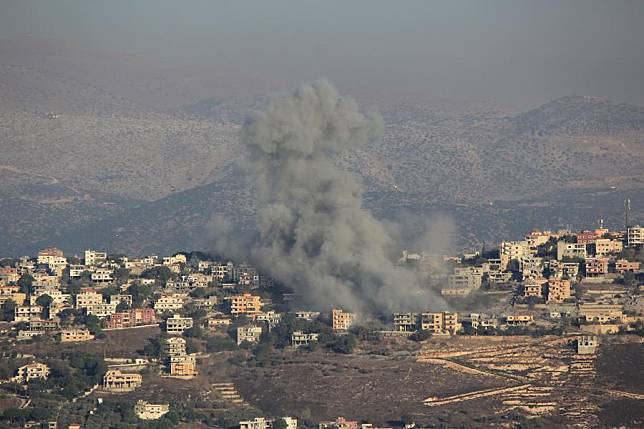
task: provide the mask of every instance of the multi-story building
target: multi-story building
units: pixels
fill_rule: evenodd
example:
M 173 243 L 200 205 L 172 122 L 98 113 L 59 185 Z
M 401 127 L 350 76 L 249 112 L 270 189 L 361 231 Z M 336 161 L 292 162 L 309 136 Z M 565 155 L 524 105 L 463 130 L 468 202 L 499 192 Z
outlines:
M 102 303 L 98 304 L 89 305 L 84 307 L 87 315 L 95 315 L 96 317 L 103 318 L 113 315 L 116 311 L 117 304 L 107 303 Z
M 94 335 L 91 334 L 89 330 L 85 329 L 63 329 L 60 334 L 60 342 L 77 342 L 88 341 L 94 339 Z
M 498 319 L 495 317 L 489 316 L 485 314 L 471 313 L 470 316 L 470 320 L 472 328 L 477 330 L 496 329 L 498 328 Z
M 37 259 L 37 264 L 47 264 L 50 268 L 61 267 L 65 267 L 67 264 L 67 260 L 64 256 L 62 250 L 52 247 L 41 250 L 38 254 Z
M 158 300 L 154 303 L 154 308 L 157 312 L 161 312 L 170 310 L 178 310 L 182 308 L 187 297 L 187 294 L 179 293 L 170 293 L 168 294 L 162 294 Z
M 557 241 L 557 259 L 561 260 L 565 258 L 571 258 L 586 259 L 587 253 L 586 244 L 582 243 L 571 243 L 564 241 Z
M 222 317 L 214 317 L 208 319 L 207 324 L 208 329 L 213 330 L 219 329 L 222 328 L 226 328 L 232 324 L 232 322 L 230 318 Z
M 123 312 L 117 312 L 111 315 L 105 327 L 112 329 L 125 328 L 156 323 L 156 315 L 154 309 L 150 308 L 138 308 Z
M 331 311 L 332 319 L 332 328 L 334 332 L 344 332 L 348 331 L 355 322 L 357 316 L 353 313 L 346 312 L 341 309 L 334 309 Z
M 166 332 L 173 335 L 177 334 L 179 335 L 183 334 L 184 331 L 193 327 L 193 319 L 189 317 L 182 317 L 178 314 L 174 314 L 174 315 L 166 320 Z
M 29 305 L 25 306 L 19 305 L 14 308 L 14 322 L 28 322 L 32 319 L 40 319 L 43 311 L 42 307 L 38 305 Z
M 41 363 L 32 363 L 19 367 L 16 371 L 16 375 L 12 379 L 12 381 L 19 383 L 27 382 L 31 380 L 37 379 L 41 379 L 46 380 L 49 376 L 50 372 L 50 368 L 46 365 Z
M 237 345 L 240 345 L 243 341 L 250 342 L 258 342 L 261 336 L 262 332 L 262 328 L 259 326 L 245 326 L 237 328 Z
M 441 335 L 448 334 L 453 335 L 460 329 L 460 325 L 458 321 L 458 313 L 443 311 L 441 312 L 429 312 L 421 313 L 420 322 L 420 326 L 421 330 L 428 331 L 434 334 Z
M 502 268 L 506 269 L 508 264 L 510 260 L 517 260 L 529 254 L 530 250 L 529 245 L 527 241 L 505 241 L 500 244 L 499 250 Z
M 571 297 L 571 284 L 570 280 L 554 278 L 549 278 L 547 284 L 547 303 L 560 303 L 567 299 Z
M 154 420 L 158 419 L 169 412 L 169 404 L 152 404 L 142 400 L 138 400 L 134 407 L 134 412 L 137 416 L 139 418 L 143 420 Z
M 585 262 L 585 273 L 586 277 L 596 277 L 603 276 L 608 274 L 608 266 L 609 262 L 608 258 L 588 258 Z
M 627 245 L 632 246 L 640 245 L 644 244 L 644 227 L 639 226 L 628 227 L 627 234 Z
M 640 267 L 640 262 L 636 261 L 629 261 L 625 259 L 620 259 L 615 262 L 615 271 L 618 273 L 623 275 L 626 272 L 635 272 L 639 271 Z
M 104 376 L 103 381 L 103 389 L 116 392 L 124 392 L 131 391 L 141 386 L 142 382 L 142 377 L 140 374 L 132 373 L 124 373 L 119 370 L 108 370 Z
M 622 252 L 623 248 L 623 244 L 622 241 L 609 239 L 597 239 L 594 241 L 595 255 L 597 257 L 602 257 Z
M 236 316 L 243 314 L 250 315 L 257 314 L 261 312 L 261 297 L 247 293 L 245 294 L 233 296 L 229 298 L 230 302 L 230 310 L 231 314 Z
M 170 356 L 170 375 L 175 377 L 190 378 L 196 376 L 198 373 L 196 367 L 196 360 L 195 356 L 191 355 L 181 355 L 179 356 Z
M 301 331 L 294 331 L 291 338 L 291 344 L 296 347 L 309 345 L 312 342 L 317 342 L 319 337 L 319 333 L 305 333 Z
M 609 322 L 621 323 L 624 319 L 625 316 L 621 305 L 615 304 L 604 304 L 584 303 L 579 305 L 579 320 L 583 322 L 611 323 Z
M 523 297 L 535 297 L 539 298 L 543 297 L 543 293 L 544 285 L 548 280 L 544 278 L 528 278 L 525 282 L 523 288 Z
M 594 354 L 599 343 L 597 336 L 591 335 L 585 335 L 577 338 L 576 342 L 577 350 L 577 354 Z
M 124 302 L 129 305 L 127 306 L 132 306 L 132 295 L 126 294 L 117 294 L 113 295 L 110 295 L 109 300 L 110 303 L 113 303 L 118 304 L 122 302 Z
M 17 268 L 7 267 L 0 267 L 0 279 L 6 281 L 4 282 L 8 284 L 11 283 L 15 283 L 19 280 L 20 276 L 18 272 Z
M 97 292 L 91 288 L 85 288 L 80 291 L 76 296 L 76 308 L 79 309 L 85 308 L 92 305 L 103 304 L 103 298 L 102 294 Z
M 393 318 L 394 330 L 402 332 L 415 332 L 419 327 L 419 317 L 418 313 L 394 313 Z
M 109 283 L 113 281 L 113 269 L 104 267 L 100 267 L 95 269 L 91 274 L 91 281 L 95 283 Z
M 262 312 L 258 314 L 251 316 L 255 322 L 263 322 L 271 329 L 276 326 L 280 322 L 282 314 L 274 311 L 270 311 L 266 312 Z
M 170 337 L 165 340 L 163 344 L 163 353 L 167 356 L 181 356 L 186 355 L 186 339 L 179 337 Z
M 106 262 L 107 258 L 107 253 L 103 252 L 95 251 L 89 249 L 84 251 L 84 265 L 96 265 L 101 264 Z

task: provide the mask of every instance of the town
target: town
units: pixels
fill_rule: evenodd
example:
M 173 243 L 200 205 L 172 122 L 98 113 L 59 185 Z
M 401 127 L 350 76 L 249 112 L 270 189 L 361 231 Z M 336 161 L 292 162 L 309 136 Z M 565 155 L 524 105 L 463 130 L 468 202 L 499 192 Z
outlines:
M 258 368 L 271 366 L 270 350 L 278 349 L 346 355 L 375 346 L 386 356 L 388 343 L 420 345 L 418 360 L 462 371 L 484 372 L 480 366 L 463 368 L 464 362 L 450 361 L 447 357 L 490 352 L 490 356 L 501 356 L 502 350 L 530 350 L 537 343 L 516 343 L 517 338 L 543 338 L 543 347 L 562 343 L 567 357 L 583 371 L 593 372 L 594 357 L 606 338 L 625 336 L 639 340 L 644 333 L 644 304 L 641 293 L 644 283 L 644 227 L 629 225 L 621 231 L 610 231 L 600 223 L 597 228 L 580 231 L 531 231 L 522 240 L 501 242 L 497 247 L 455 255 L 434 255 L 419 249 L 404 251 L 398 263 L 415 272 L 428 288 L 444 299 L 445 307 L 416 312 L 401 311 L 382 316 L 354 313 L 348 308 L 319 309 L 302 307 L 297 293 L 243 261 L 218 260 L 201 252 L 180 252 L 170 256 L 132 257 L 91 250 L 73 257 L 54 247 L 41 250 L 36 257 L 6 257 L 0 260 L 0 328 L 2 355 L 0 388 L 5 406 L 1 416 L 0 427 L 88 428 L 95 417 L 128 420 L 137 427 L 172 427 L 183 422 L 210 421 L 180 400 L 163 402 L 145 379 L 182 383 L 189 393 L 191 384 L 213 374 L 210 364 L 218 358 Z M 391 426 L 382 421 L 369 422 L 337 412 L 335 421 L 316 420 L 310 413 L 295 408 L 287 415 L 265 414 L 228 379 L 222 377 L 208 387 L 228 411 L 215 413 L 218 426 L 245 429 L 295 429 L 299 427 L 366 429 Z M 420 398 L 418 402 L 428 410 L 471 398 L 499 396 L 529 417 L 561 413 L 550 397 L 540 402 L 533 397 L 556 391 L 555 384 L 541 380 L 539 395 L 534 394 L 535 385 L 524 382 L 450 396 Z M 491 342 L 468 352 L 465 344 L 453 350 L 434 351 L 431 342 L 472 338 L 482 342 L 489 337 Z M 411 429 L 416 423 L 413 415 L 400 416 L 399 425 Z M 642 395 L 614 390 L 615 394 L 642 400 Z M 503 377 L 520 379 L 505 368 Z M 558 378 L 561 374 L 554 370 L 548 377 Z M 491 353 L 489 344 L 502 345 Z

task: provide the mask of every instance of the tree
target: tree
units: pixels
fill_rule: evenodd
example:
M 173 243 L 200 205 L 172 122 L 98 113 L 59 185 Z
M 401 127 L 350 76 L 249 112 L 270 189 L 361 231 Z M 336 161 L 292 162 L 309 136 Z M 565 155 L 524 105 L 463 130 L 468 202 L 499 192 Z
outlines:
M 48 309 L 51 305 L 53 303 L 53 299 L 50 295 L 46 294 L 44 294 L 39 296 L 36 300 L 36 304 L 44 308 Z
M 27 294 L 33 294 L 34 290 L 33 283 L 34 279 L 31 275 L 27 274 L 23 274 L 19 279 L 17 283 L 20 288 L 20 291 Z
M 130 305 L 124 300 L 123 300 L 119 302 L 119 303 L 116 307 L 116 311 L 118 312 L 122 312 L 126 311 L 130 309 Z
M 129 270 L 125 268 L 117 268 L 114 272 L 113 277 L 114 275 L 115 282 L 120 285 L 126 283 L 129 278 L 129 274 L 130 274 Z
M 0 317 L 1 317 L 3 321 L 12 321 L 14 320 L 16 304 L 13 300 L 6 300 L 2 305 L 0 313 Z
M 272 427 L 274 429 L 287 429 L 288 427 L 287 423 L 286 422 L 283 418 L 279 418 L 274 421 Z

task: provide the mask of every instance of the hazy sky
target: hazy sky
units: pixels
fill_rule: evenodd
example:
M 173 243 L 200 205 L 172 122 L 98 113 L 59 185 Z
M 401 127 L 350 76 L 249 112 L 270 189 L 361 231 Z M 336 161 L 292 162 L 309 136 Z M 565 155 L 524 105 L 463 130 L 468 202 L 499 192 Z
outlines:
M 644 105 L 644 0 L 560 0 L 416 1 L 404 0 L 242 1 L 112 0 L 106 1 L 0 0 L 0 37 L 29 34 L 78 40 L 118 50 L 191 62 L 223 64 L 296 81 L 328 77 L 342 89 L 360 92 L 379 91 L 385 94 L 413 95 L 426 98 L 489 101 L 516 108 L 530 107 L 561 96 L 573 94 L 598 96 Z

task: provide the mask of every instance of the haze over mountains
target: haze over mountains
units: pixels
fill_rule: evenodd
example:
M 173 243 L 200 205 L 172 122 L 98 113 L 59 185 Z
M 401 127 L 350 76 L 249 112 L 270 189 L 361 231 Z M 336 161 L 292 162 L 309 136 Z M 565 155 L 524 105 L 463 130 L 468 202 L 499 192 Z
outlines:
M 253 189 L 234 168 L 241 150 L 236 133 L 245 116 L 272 92 L 289 89 L 284 82 L 207 65 L 174 64 L 93 49 L 56 40 L 30 37 L 0 40 L 0 253 L 30 253 L 43 244 L 59 244 L 72 252 L 91 245 L 129 253 L 174 251 L 179 247 L 208 248 L 207 224 L 217 212 L 246 225 L 254 212 Z M 618 225 L 623 196 L 644 196 L 644 108 L 597 98 L 562 94 L 563 98 L 518 114 L 488 107 L 450 108 L 432 102 L 403 104 L 361 97 L 361 103 L 379 108 L 386 122 L 384 140 L 341 155 L 337 163 L 361 176 L 366 188 L 365 205 L 384 218 L 411 212 L 425 217 L 437 212 L 452 216 L 463 233 L 456 246 L 470 246 L 521 232 L 529 225 L 562 226 L 571 221 L 563 215 L 574 206 L 581 227 L 599 217 Z M 633 198 L 635 217 L 642 215 L 641 199 Z

